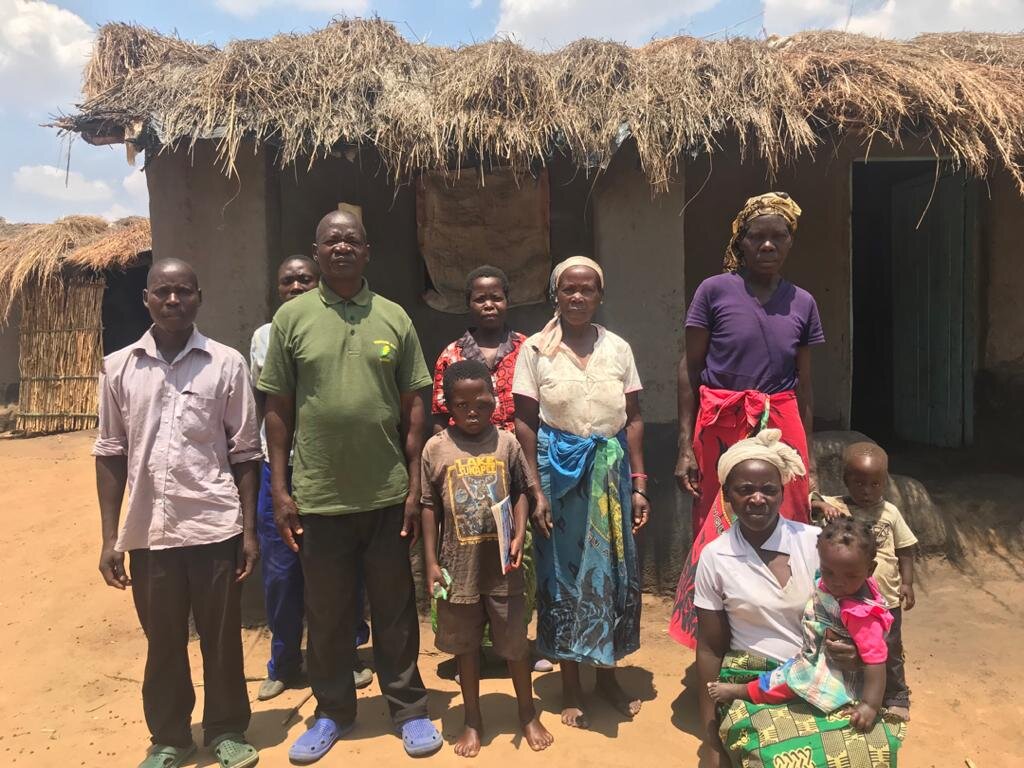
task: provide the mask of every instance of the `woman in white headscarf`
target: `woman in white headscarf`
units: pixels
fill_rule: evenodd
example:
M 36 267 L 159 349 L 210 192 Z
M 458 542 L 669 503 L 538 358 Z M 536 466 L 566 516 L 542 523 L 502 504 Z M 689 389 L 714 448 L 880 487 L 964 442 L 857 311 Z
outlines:
M 641 700 L 624 692 L 616 679 L 614 663 L 639 648 L 640 590 L 634 535 L 648 520 L 649 507 L 642 449 L 643 424 L 639 404 L 641 385 L 630 347 L 622 338 L 591 322 L 605 294 L 602 267 L 587 257 L 574 257 L 558 264 L 551 277 L 551 292 L 556 314 L 543 330 L 522 344 L 513 383 L 517 434 L 528 463 L 539 478 L 546 501 L 534 511 L 534 551 L 537 574 L 538 653 L 561 662 L 564 724 L 587 728 L 578 664 L 586 662 L 597 667 L 597 691 L 627 718 L 638 714 Z
M 849 725 L 849 716 L 825 715 L 801 700 L 766 706 L 740 700 L 718 710 L 706 690 L 711 681 L 746 682 L 799 653 L 802 643 L 802 624 L 819 565 L 817 540 L 820 529 L 779 515 L 784 500 L 807 470 L 798 451 L 781 440 L 780 429 L 764 429 L 753 437 L 739 441 L 721 455 L 716 469 L 727 509 L 725 531 L 701 550 L 697 567 L 694 594 L 697 618 L 696 661 L 702 734 L 708 753 L 708 766 L 770 765 L 777 756 L 793 754 L 801 765 L 825 768 L 840 764 L 854 768 L 896 765 L 896 757 L 906 725 L 879 721 L 869 733 L 859 733 Z M 860 664 L 855 647 L 845 641 L 825 639 L 826 653 L 835 668 L 854 669 Z M 777 727 L 781 723 L 799 723 L 799 727 Z M 834 752 L 838 743 L 844 753 Z

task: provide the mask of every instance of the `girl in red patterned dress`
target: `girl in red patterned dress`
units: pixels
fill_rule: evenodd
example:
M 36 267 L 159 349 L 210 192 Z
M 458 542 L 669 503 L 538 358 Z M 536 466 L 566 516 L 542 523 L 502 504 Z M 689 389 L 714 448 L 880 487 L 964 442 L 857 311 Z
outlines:
M 499 428 L 514 432 L 514 406 L 511 388 L 517 357 L 525 335 L 510 329 L 506 323 L 510 291 L 508 278 L 500 268 L 482 265 L 467 276 L 466 294 L 471 324 L 467 331 L 443 350 L 435 364 L 432 403 L 435 435 L 449 425 L 450 417 L 445 403 L 442 383 L 445 370 L 453 363 L 462 360 L 477 360 L 484 363 L 491 372 L 497 404 L 491 421 Z

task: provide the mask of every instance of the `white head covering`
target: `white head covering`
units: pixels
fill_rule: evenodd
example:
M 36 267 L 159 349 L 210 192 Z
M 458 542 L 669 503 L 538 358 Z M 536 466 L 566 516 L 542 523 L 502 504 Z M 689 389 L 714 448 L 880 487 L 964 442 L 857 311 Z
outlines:
M 563 273 L 569 268 L 581 266 L 590 268 L 598 274 L 599 289 L 604 290 L 604 277 L 603 270 L 597 262 L 585 256 L 573 256 L 559 263 L 552 272 L 549 285 L 549 292 L 554 301 L 556 297 L 558 282 Z M 539 350 L 544 356 L 551 357 L 556 353 L 561 343 L 562 337 L 562 332 L 560 320 L 560 309 L 556 306 L 553 318 L 547 323 L 540 333 Z
M 738 465 L 749 460 L 763 460 L 778 468 L 783 486 L 796 476 L 804 476 L 806 472 L 803 461 L 798 451 L 781 441 L 781 431 L 777 429 L 764 429 L 755 436 L 738 441 L 721 455 L 718 464 L 718 476 L 720 484 L 724 486 L 731 471 Z

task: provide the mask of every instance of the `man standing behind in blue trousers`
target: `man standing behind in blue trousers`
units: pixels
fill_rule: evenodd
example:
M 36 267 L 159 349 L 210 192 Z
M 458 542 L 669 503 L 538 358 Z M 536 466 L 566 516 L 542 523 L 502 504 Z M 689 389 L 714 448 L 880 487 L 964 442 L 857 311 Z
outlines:
M 299 558 L 282 540 L 274 522 L 270 485 L 270 465 L 265 459 L 263 463 L 257 510 L 257 531 L 260 543 L 267 623 L 272 635 L 271 657 L 267 665 L 268 675 L 259 688 L 258 699 L 262 701 L 272 699 L 301 681 L 301 643 L 303 632 L 304 602 L 304 582 Z M 277 289 L 280 300 L 284 303 L 316 287 L 319 282 L 319 269 L 312 259 L 296 254 L 283 261 L 277 272 Z M 260 376 L 266 356 L 271 323 L 259 327 L 252 337 L 250 359 L 251 374 L 254 387 Z M 361 585 L 357 593 L 355 643 L 357 647 L 369 641 L 369 628 L 364 617 Z M 373 672 L 358 662 L 353 674 L 356 688 L 364 688 L 372 682 Z M 261 419 L 264 411 L 265 394 L 256 389 L 256 398 Z M 263 454 L 267 458 L 265 425 L 261 430 Z M 291 482 L 289 465 L 289 488 Z

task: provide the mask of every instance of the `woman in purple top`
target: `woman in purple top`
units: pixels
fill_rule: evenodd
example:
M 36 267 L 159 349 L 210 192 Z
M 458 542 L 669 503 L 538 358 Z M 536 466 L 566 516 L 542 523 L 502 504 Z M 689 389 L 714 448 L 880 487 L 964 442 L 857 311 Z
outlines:
M 719 456 L 733 444 L 768 427 L 782 430 L 782 439 L 798 451 L 809 471 L 807 478 L 798 478 L 788 485 L 779 514 L 786 518 L 809 523 L 810 492 L 816 489 L 816 470 L 808 449 L 813 416 L 810 346 L 825 342 L 814 297 L 783 278 L 780 273 L 790 249 L 801 209 L 786 193 L 769 193 L 749 199 L 734 221 L 724 261 L 724 273 L 705 279 L 697 289 L 686 316 L 685 351 L 678 370 L 678 397 L 680 421 L 679 454 L 675 474 L 680 487 L 693 495 L 693 544 L 690 560 L 681 577 L 671 629 L 675 638 L 693 648 L 695 617 L 692 604 L 693 575 L 701 548 L 729 527 L 728 511 L 723 502 L 716 472 Z

